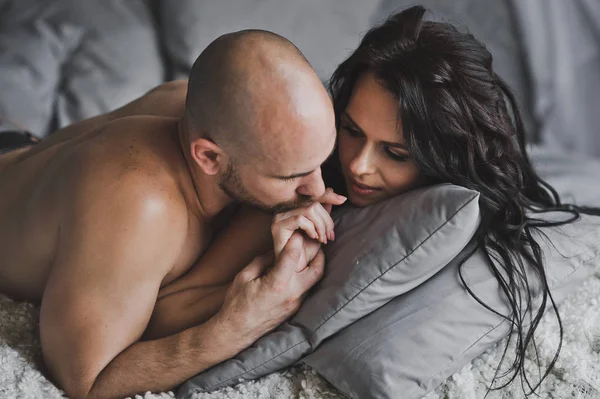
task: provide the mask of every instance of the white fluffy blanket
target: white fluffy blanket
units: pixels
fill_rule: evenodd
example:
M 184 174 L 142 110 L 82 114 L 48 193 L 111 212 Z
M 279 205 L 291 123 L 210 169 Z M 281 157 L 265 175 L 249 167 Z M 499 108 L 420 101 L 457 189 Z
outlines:
M 540 398 L 573 399 L 600 399 L 600 266 L 594 275 L 586 281 L 580 289 L 565 300 L 559 307 L 564 332 L 563 343 L 559 358 L 552 371 L 542 383 L 538 392 Z M 507 341 L 503 340 L 496 346 L 490 349 L 451 377 L 440 387 L 428 395 L 424 399 L 478 399 L 484 397 L 490 382 L 493 378 Z M 544 317 L 536 335 L 537 348 L 542 367 L 550 363 L 555 354 L 555 350 L 559 342 L 558 323 L 554 315 L 548 312 Z M 514 383 L 503 389 L 489 392 L 487 399 L 525 398 L 521 385 L 517 379 Z M 534 351 L 531 347 L 526 356 L 526 370 L 534 383 L 539 374 Z M 507 354 L 506 364 L 511 363 L 513 358 L 508 356 L 514 348 L 512 345 Z
M 563 349 L 555 368 L 542 385 L 539 393 L 541 397 L 556 398 L 591 399 L 600 397 L 600 270 L 560 306 L 564 329 Z M 62 393 L 43 376 L 36 366 L 41 361 L 37 329 L 38 309 L 30 304 L 14 302 L 0 295 L 0 398 L 42 398 L 46 399 L 63 398 Z M 254 381 L 250 381 L 212 393 L 196 395 L 196 399 L 233 398 L 341 398 L 345 397 L 313 371 L 305 366 L 297 366 Z M 427 395 L 426 399 L 476 399 L 483 398 L 501 357 L 504 346 L 503 341 L 450 378 L 433 392 Z M 555 318 L 548 313 L 542 322 L 538 336 L 538 352 L 542 362 L 550 362 L 558 340 L 558 328 Z M 518 382 L 498 391 L 491 391 L 486 398 L 492 399 L 525 397 Z M 532 351 L 528 357 L 530 361 L 527 365 L 530 375 L 536 376 L 537 368 L 531 360 L 535 357 Z M 173 393 L 147 394 L 144 399 L 172 398 Z
M 41 358 L 38 330 L 38 308 L 28 303 L 18 303 L 0 295 L 0 399 L 64 399 L 63 393 L 44 377 L 38 368 Z M 249 381 L 232 388 L 228 388 L 209 394 L 196 395 L 198 399 L 226 398 L 230 399 L 245 398 L 343 398 L 333 387 L 313 371 L 304 366 L 296 366 L 278 373 L 274 373 L 256 381 Z M 156 394 L 146 393 L 143 399 L 155 399 L 174 398 L 173 392 Z

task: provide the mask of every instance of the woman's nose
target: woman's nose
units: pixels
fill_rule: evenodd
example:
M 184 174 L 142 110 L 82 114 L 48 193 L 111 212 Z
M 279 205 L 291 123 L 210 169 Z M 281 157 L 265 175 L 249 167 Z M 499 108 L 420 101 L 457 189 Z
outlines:
M 357 176 L 368 174 L 372 173 L 375 170 L 373 149 L 368 145 L 364 145 L 360 150 L 355 156 L 350 163 L 349 168 L 352 173 Z

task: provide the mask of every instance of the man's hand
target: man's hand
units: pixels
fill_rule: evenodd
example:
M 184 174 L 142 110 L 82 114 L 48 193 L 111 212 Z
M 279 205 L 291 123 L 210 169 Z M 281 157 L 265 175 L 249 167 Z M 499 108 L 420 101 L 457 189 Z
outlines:
M 304 239 L 301 234 L 296 233 L 291 236 L 280 255 L 273 264 L 273 254 L 264 255 L 256 258 L 244 269 L 237 275 L 227 293 L 223 306 L 215 318 L 221 324 L 223 331 L 234 333 L 237 340 L 248 340 L 244 344 L 248 346 L 265 334 L 274 329 L 291 316 L 299 309 L 304 295 L 309 289 L 321 279 L 324 269 L 324 253 L 320 250 L 311 262 L 307 262 L 303 248 Z
M 272 224 L 271 229 L 273 240 L 275 256 L 279 255 L 292 235 L 297 230 L 302 230 L 310 238 L 324 244 L 335 239 L 334 228 L 334 223 L 329 213 L 333 205 L 340 205 L 347 201 L 345 197 L 334 193 L 332 189 L 327 189 L 325 194 L 314 202 L 290 211 L 275 215 Z

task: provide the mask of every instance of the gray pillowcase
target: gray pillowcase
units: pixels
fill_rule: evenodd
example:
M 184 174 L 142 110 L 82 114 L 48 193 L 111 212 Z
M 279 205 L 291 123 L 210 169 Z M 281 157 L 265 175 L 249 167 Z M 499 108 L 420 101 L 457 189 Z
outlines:
M 79 45 L 82 35 L 82 30 L 72 25 L 63 25 L 53 26 L 41 20 L 14 26 L 0 25 L 0 86 L 2 90 L 0 97 L 0 115 L 10 120 L 0 120 L 0 130 L 15 130 L 15 123 L 41 137 L 50 127 L 56 102 L 58 85 L 61 80 L 61 69 L 72 51 Z
M 414 290 L 398 297 L 381 308 L 348 327 L 323 344 L 303 361 L 351 398 L 397 398 L 400 391 L 403 399 L 420 398 L 436 387 L 455 372 L 508 334 L 508 323 L 482 306 L 465 290 L 458 273 L 459 256 L 440 272 Z M 542 249 L 549 284 L 555 301 L 558 305 L 595 271 L 600 260 L 600 218 L 593 216 L 583 216 L 581 220 L 564 226 L 543 229 L 544 235 L 535 234 Z M 509 314 L 509 308 L 499 286 L 481 252 L 477 252 L 463 265 L 463 275 L 468 285 L 483 302 L 502 314 Z M 545 217 L 555 220 L 565 220 L 565 214 L 557 213 Z
M 413 191 L 387 201 L 362 209 L 347 207 L 334 215 L 336 226 L 336 240 L 325 247 L 327 260 L 325 277 L 292 320 L 259 340 L 252 346 L 233 359 L 226 361 L 186 382 L 179 390 L 179 396 L 187 397 L 198 391 L 208 391 L 236 383 L 241 379 L 256 378 L 290 365 L 319 346 L 325 339 L 384 305 L 397 296 L 410 291 L 430 278 L 457 256 L 472 237 L 479 223 L 478 192 L 447 184 L 443 184 Z

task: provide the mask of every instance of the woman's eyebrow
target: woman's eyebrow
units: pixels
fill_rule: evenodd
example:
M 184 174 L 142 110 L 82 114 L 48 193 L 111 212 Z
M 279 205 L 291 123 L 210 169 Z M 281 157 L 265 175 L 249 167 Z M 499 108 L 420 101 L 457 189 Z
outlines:
M 342 118 L 346 122 L 350 124 L 355 129 L 364 135 L 365 135 L 365 133 L 363 129 L 345 112 L 344 112 L 342 116 Z M 382 141 L 380 142 L 391 147 L 403 149 L 402 150 L 408 151 L 408 149 L 405 144 L 397 142 L 394 142 Z
M 345 111 L 342 116 L 342 120 L 343 118 L 347 123 L 351 124 L 353 128 L 364 134 L 364 131 Z

